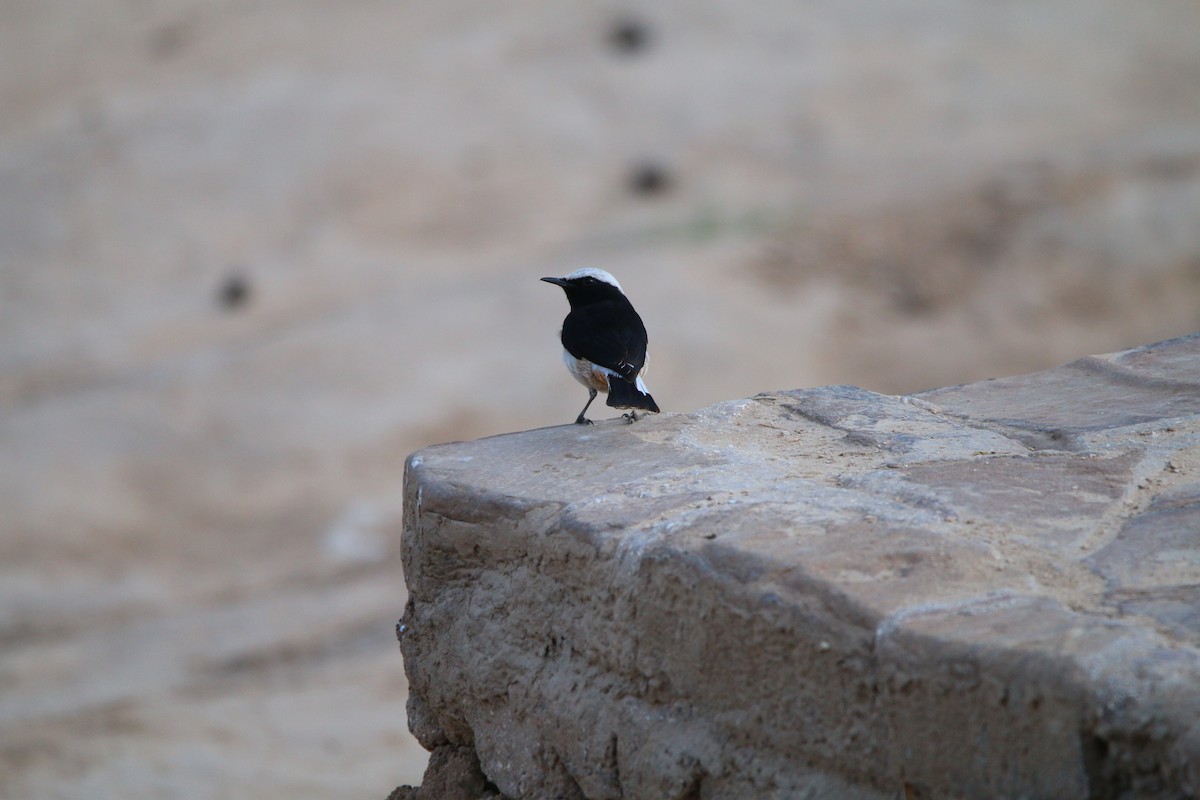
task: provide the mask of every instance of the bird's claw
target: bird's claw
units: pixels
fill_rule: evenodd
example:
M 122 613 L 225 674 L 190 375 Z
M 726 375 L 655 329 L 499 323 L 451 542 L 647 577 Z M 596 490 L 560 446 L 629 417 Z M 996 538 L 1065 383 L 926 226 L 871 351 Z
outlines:
M 636 412 L 630 412 L 622 415 L 624 419 L 628 422 L 626 423 L 631 424 L 638 421 L 639 417 L 637 416 Z
M 593 421 L 587 419 L 581 415 L 575 420 L 575 424 L 580 425 L 594 425 Z

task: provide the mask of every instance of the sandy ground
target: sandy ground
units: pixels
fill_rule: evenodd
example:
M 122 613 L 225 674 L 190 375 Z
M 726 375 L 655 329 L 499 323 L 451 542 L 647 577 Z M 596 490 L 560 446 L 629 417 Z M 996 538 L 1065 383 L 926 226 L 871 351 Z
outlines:
M 426 757 L 404 726 L 405 679 L 391 629 L 405 604 L 398 544 L 403 456 L 422 445 L 571 421 L 586 397 L 562 369 L 555 334 L 567 307 L 559 291 L 536 279 L 591 264 L 616 273 L 646 319 L 651 337 L 650 387 L 666 411 L 684 411 L 763 390 L 845 382 L 896 393 L 1035 369 L 1200 329 L 1200 8 L 1190 2 L 1123 2 L 844 4 L 665 2 L 632 17 L 624 4 L 348 3 L 15 0 L 0 6 L 0 790 L 0 797 L 382 797 L 397 783 L 418 781 Z

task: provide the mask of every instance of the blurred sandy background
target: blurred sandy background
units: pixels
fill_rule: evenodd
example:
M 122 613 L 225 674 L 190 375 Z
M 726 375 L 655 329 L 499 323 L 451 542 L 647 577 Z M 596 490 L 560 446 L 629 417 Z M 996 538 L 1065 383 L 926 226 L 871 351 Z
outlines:
M 653 357 L 648 382 L 664 410 L 683 411 L 764 390 L 846 382 L 895 393 L 1031 370 L 1200 329 L 1200 6 L 1191 0 L 829 2 L 493 3 L 128 0 L 6 0 L 0 4 L 0 796 L 7 798 L 383 797 L 398 782 L 418 782 L 426 756 L 405 731 L 405 682 L 392 628 L 405 603 L 398 549 L 402 459 L 421 445 L 572 421 L 586 396 L 561 367 L 556 334 L 567 304 L 538 277 L 601 265 L 619 277 L 649 325 Z

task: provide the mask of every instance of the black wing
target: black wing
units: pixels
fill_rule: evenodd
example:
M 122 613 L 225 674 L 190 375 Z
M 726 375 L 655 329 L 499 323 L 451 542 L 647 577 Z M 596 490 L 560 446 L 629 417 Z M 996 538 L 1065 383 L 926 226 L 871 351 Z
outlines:
M 613 370 L 626 380 L 632 382 L 644 366 L 647 346 L 647 333 L 639 316 L 628 301 L 621 297 L 621 301 L 593 303 L 574 310 L 565 319 L 562 331 L 562 345 L 573 356 L 586 359 L 600 366 Z

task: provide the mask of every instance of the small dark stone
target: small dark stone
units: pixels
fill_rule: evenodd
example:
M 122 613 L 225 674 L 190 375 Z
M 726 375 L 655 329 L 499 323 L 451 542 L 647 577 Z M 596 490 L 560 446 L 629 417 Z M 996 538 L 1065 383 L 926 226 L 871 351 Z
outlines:
M 239 309 L 245 305 L 250 299 L 251 288 L 248 279 L 240 273 L 234 273 L 227 276 L 218 289 L 217 298 L 218 302 L 222 308 L 231 311 Z
M 629 184 L 631 191 L 640 195 L 660 195 L 670 189 L 672 182 L 670 174 L 662 165 L 651 162 L 647 162 L 636 166 L 630 175 Z
M 610 44 L 614 51 L 623 55 L 631 55 L 643 51 L 649 44 L 651 37 L 650 29 L 641 21 L 631 18 L 626 18 L 617 21 L 610 30 L 609 39 Z
M 148 50 L 155 59 L 166 60 L 177 57 L 193 38 L 193 32 L 189 24 L 181 22 L 164 25 L 151 32 L 148 38 Z

